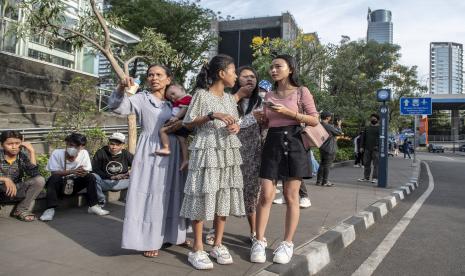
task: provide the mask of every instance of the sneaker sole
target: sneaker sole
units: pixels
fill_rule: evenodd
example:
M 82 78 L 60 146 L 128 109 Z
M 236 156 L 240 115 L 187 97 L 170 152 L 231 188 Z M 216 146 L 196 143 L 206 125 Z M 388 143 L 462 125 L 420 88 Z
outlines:
M 188 260 L 192 267 L 193 267 L 198 270 L 209 270 L 213 269 L 213 264 L 212 262 L 211 266 L 201 267 L 197 267 L 189 260 Z
M 264 257 L 257 257 L 253 259 L 251 257 L 250 262 L 255 263 L 265 263 L 266 261 L 266 256 Z
M 273 261 L 274 263 L 281 264 L 286 264 L 290 262 L 290 260 L 285 261 L 277 259 L 274 258 Z

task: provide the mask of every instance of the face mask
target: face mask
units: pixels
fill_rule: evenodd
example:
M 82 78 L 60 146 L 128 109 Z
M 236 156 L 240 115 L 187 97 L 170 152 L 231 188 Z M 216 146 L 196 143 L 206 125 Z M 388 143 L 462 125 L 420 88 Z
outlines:
M 78 154 L 79 150 L 77 148 L 71 147 L 66 149 L 67 154 L 71 157 L 76 157 Z
M 373 125 L 377 124 L 378 121 L 375 119 L 373 120 L 371 120 L 371 122 Z

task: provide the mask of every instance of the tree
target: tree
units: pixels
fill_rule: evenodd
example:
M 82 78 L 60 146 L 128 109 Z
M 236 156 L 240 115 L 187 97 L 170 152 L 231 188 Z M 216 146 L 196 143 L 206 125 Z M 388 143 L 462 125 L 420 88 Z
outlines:
M 211 22 L 216 16 L 214 12 L 208 9 L 203 8 L 198 5 L 198 1 L 193 2 L 184 0 L 180 1 L 154 0 L 136 0 L 132 1 L 122 0 L 110 0 L 112 16 L 120 17 L 125 19 L 122 26 L 135 34 L 142 35 L 144 27 L 153 29 L 157 32 L 163 34 L 166 40 L 178 54 L 177 59 L 167 59 L 164 64 L 170 67 L 173 71 L 178 81 L 184 82 L 187 73 L 197 69 L 202 65 L 207 56 L 208 51 L 216 44 L 216 37 L 211 31 Z
M 395 97 L 389 103 L 389 114 L 390 126 L 392 130 L 397 130 L 405 125 L 411 125 L 413 117 L 409 116 L 400 116 L 400 97 L 409 97 L 418 96 L 427 91 L 427 87 L 420 84 L 418 79 L 417 66 L 410 67 L 398 64 L 394 64 L 389 71 L 389 72 L 384 78 L 384 87 L 391 87 Z
M 253 37 L 251 46 L 254 58 L 253 65 L 256 69 L 261 77 L 269 79 L 269 66 L 272 60 L 276 55 L 283 54 L 288 54 L 295 57 L 297 63 L 299 80 L 312 91 L 322 91 L 322 77 L 327 66 L 328 48 L 320 44 L 315 34 L 300 34 L 293 40 L 284 40 L 280 38 Z
M 66 92 L 62 97 L 63 105 L 63 109 L 57 113 L 54 122 L 54 128 L 47 136 L 47 140 L 52 148 L 57 148 L 64 145 L 64 138 L 72 132 L 78 132 L 83 133 L 87 136 L 88 142 L 86 147 L 89 152 L 93 153 L 106 142 L 106 135 L 98 126 L 97 120 L 98 112 L 95 102 L 95 91 L 96 81 L 90 78 L 74 77 L 70 83 Z
M 54 44 L 61 41 L 69 42 L 76 50 L 87 46 L 103 54 L 107 59 L 120 80 L 122 80 L 129 76 L 128 64 L 139 57 L 136 52 L 133 52 L 134 56 L 128 57 L 124 62 L 122 58 L 125 52 L 126 45 L 121 45 L 114 42 L 111 38 L 111 29 L 120 26 L 124 22 L 121 18 L 111 13 L 101 14 L 95 0 L 90 0 L 85 7 L 80 10 L 75 14 L 76 18 L 67 16 L 66 6 L 62 1 L 52 0 L 20 0 L 19 5 L 25 15 L 25 19 L 18 24 L 16 32 L 18 36 L 26 39 L 32 36 L 43 36 L 50 47 L 54 47 Z M 146 36 L 142 39 L 153 39 L 148 42 L 145 40 L 144 44 L 169 47 L 161 36 L 154 35 L 149 31 L 145 31 Z M 129 133 L 129 151 L 135 152 L 136 136 L 135 131 Z M 130 130 L 135 130 L 136 123 L 134 114 L 128 115 L 128 124 Z M 153 60 L 159 58 L 158 54 L 156 57 L 151 57 Z M 114 54 L 117 52 L 122 54 L 121 56 Z M 157 51 L 151 51 L 153 54 Z
M 376 112 L 378 108 L 378 104 L 375 98 L 375 91 L 384 87 L 383 77 L 397 62 L 400 56 L 399 51 L 400 47 L 396 45 L 386 44 L 379 44 L 375 42 L 354 41 L 350 42 L 346 42 L 336 47 L 334 55 L 330 59 L 327 78 L 328 91 L 334 98 L 334 105 L 331 111 L 340 114 L 344 114 L 345 117 L 356 121 L 359 126 L 362 127 L 370 113 Z

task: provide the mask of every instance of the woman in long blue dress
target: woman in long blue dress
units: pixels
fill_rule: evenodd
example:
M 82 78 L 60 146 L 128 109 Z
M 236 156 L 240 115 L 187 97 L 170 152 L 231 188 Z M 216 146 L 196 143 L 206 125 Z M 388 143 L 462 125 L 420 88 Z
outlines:
M 129 114 L 133 111 L 137 116 L 141 128 L 130 176 L 130 183 L 127 195 L 122 240 L 122 248 L 143 251 L 145 257 L 154 257 L 158 255 L 158 251 L 164 243 L 179 244 L 186 242 L 187 220 L 179 216 L 186 176 L 185 172 L 179 171 L 181 160 L 179 143 L 175 136 L 170 136 L 170 144 L 171 156 L 160 156 L 153 153 L 160 148 L 159 130 L 171 116 L 171 104 L 165 100 L 165 92 L 172 79 L 171 71 L 167 67 L 160 65 L 151 65 L 147 71 L 147 83 L 150 88 L 150 92 L 145 91 L 129 97 L 124 93 L 124 87 L 128 86 L 132 79 L 125 80 L 110 97 L 109 106 L 115 112 L 121 114 Z

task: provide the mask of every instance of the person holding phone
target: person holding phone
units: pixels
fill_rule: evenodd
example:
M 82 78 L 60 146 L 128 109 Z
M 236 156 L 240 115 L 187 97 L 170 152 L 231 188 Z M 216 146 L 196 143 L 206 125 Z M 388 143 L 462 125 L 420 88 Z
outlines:
M 78 133 L 72 133 L 65 138 L 66 145 L 66 149 L 57 149 L 53 151 L 48 162 L 46 169 L 52 173 L 46 184 L 47 192 L 47 208 L 39 219 L 43 221 L 52 221 L 55 214 L 55 209 L 58 205 L 58 196 L 65 194 L 76 194 L 81 190 L 86 189 L 86 200 L 89 207 L 88 212 L 101 216 L 110 214 L 108 210 L 103 210 L 98 204 L 96 180 L 94 175 L 89 172 L 93 170 L 88 152 L 84 148 L 88 139 L 83 135 Z
M 287 206 L 284 239 L 275 250 L 273 259 L 274 263 L 286 264 L 291 260 L 293 253 L 293 239 L 299 220 L 300 213 L 299 202 L 299 190 L 303 179 L 312 177 L 311 165 L 308 161 L 308 156 L 301 139 L 302 123 L 314 126 L 318 124 L 318 114 L 312 94 L 306 87 L 301 87 L 297 81 L 297 67 L 294 57 L 287 55 L 279 55 L 273 58 L 270 68 L 270 74 L 275 83 L 273 91 L 266 94 L 264 104 L 264 113 L 269 129 L 263 148 L 261 158 L 261 166 L 259 174 L 261 181 L 261 191 L 257 208 L 256 222 L 257 234 L 256 240 L 252 246 L 250 258 L 251 262 L 258 263 L 266 263 L 266 247 L 265 232 L 273 200 L 275 196 L 277 180 L 283 180 L 283 191 Z
M 2 131 L 0 139 L 1 146 L 0 153 L 0 201 L 21 199 L 12 215 L 22 221 L 29 222 L 36 220 L 36 216 L 31 211 L 32 203 L 42 191 L 45 184 L 45 179 L 39 173 L 34 149 L 30 143 L 23 141 L 23 136 L 17 131 Z M 25 174 L 29 177 L 24 178 Z

